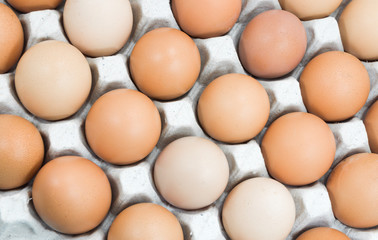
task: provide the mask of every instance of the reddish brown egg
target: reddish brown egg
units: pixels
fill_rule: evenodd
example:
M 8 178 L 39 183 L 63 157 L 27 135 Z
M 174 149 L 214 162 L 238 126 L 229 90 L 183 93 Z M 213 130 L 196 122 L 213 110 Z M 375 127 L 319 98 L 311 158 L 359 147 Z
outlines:
M 74 156 L 64 156 L 52 160 L 42 167 L 38 173 L 33 184 L 32 193 L 33 203 L 36 211 L 43 221 L 49 226 L 55 230 L 67 234 L 78 234 L 86 232 L 94 228 L 102 222 L 109 210 L 111 202 L 111 186 L 105 173 L 96 164 L 85 158 Z
M 310 0 L 278 0 L 282 8 L 283 9 L 290 12 L 294 14 L 303 20 L 308 20 L 326 17 L 328 16 L 338 8 L 342 1 L 343 0 L 316 0 L 318 1 Z
M 197 79 L 200 72 L 201 62 L 199 51 L 193 40 L 183 32 L 172 28 L 158 28 L 147 33 L 141 38 L 137 42 L 130 56 L 130 71 L 134 82 L 141 91 L 150 97 L 161 100 L 170 100 L 181 96 L 191 89 Z
M 300 112 L 295 112 L 284 115 L 273 122 L 266 132 L 261 143 L 261 147 L 266 166 L 271 176 L 283 183 L 296 186 L 304 185 L 312 183 L 322 177 L 332 165 L 335 155 L 336 149 L 336 145 L 333 133 L 326 123 L 318 117 L 312 114 Z
M 300 84 L 303 101 L 308 111 L 320 117 L 326 121 L 343 121 L 355 115 L 364 105 L 368 97 L 370 89 L 370 82 L 368 73 L 365 67 L 357 58 L 350 54 L 339 51 L 331 51 L 319 55 L 310 61 L 304 69 L 300 78 Z
M 190 0 L 192 1 L 184 0 L 171 0 L 172 7 L 172 11 L 178 23 L 183 31 L 193 37 L 206 38 L 220 36 L 228 32 L 235 24 L 241 12 L 242 2 L 241 0 Z
M 23 49 L 24 39 L 24 34 L 22 26 L 18 18 L 14 12 L 8 7 L 0 2 L 0 65 L 0 74 L 4 73 L 10 70 L 13 65 L 15 65 L 18 60 L 19 59 Z
M 108 236 L 107 240 L 118 240 L 122 239 L 139 240 L 184 240 L 183 232 L 180 224 L 176 217 L 169 211 L 165 208 L 159 205 L 151 203 L 140 203 L 131 206 L 122 211 L 114 220 L 109 230 Z
M 245 69 L 251 74 L 261 78 L 277 78 L 289 73 L 300 63 L 305 53 L 307 45 L 307 39 L 305 29 L 301 21 L 293 14 L 289 12 L 281 10 L 269 10 L 258 15 L 249 22 L 241 36 L 238 50 L 240 59 Z
M 159 113 L 153 102 L 146 96 L 138 91 L 127 89 L 118 89 L 109 92 L 100 97 L 93 105 L 87 116 L 85 124 L 85 131 L 88 144 L 95 153 L 104 160 L 113 164 L 130 164 L 139 161 L 148 155 L 153 149 L 159 140 L 161 129 L 161 122 Z
M 376 227 L 378 224 L 378 172 L 378 154 L 372 153 L 359 153 L 351 156 L 345 159 L 338 164 L 331 173 L 327 182 L 327 188 L 331 202 L 333 212 L 336 218 L 343 223 L 351 227 L 358 228 L 367 228 Z
M 1 114 L 0 117 L 0 189 L 5 190 L 19 187 L 25 184 L 31 180 L 40 168 L 42 164 L 44 156 L 44 146 L 42 138 L 37 128 L 32 123 L 21 117 L 13 115 Z
M 376 101 L 370 108 L 368 112 L 365 117 L 364 122 L 368 136 L 369 144 L 371 151 L 375 153 L 378 153 L 378 101 Z
M 26 13 L 28 12 L 41 10 L 50 9 L 54 9 L 63 1 L 61 0 L 7 0 L 8 3 L 13 7 L 19 11 Z
M 296 240 L 351 240 L 348 236 L 341 232 L 335 229 L 326 227 L 319 227 L 308 230 L 300 235 Z

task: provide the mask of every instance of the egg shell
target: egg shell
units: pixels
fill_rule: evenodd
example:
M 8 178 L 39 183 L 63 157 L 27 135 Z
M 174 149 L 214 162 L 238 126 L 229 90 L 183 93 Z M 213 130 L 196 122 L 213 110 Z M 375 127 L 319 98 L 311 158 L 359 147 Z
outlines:
M 8 71 L 14 66 L 19 59 L 21 55 L 23 49 L 24 41 L 24 34 L 22 26 L 17 16 L 9 7 L 2 3 L 0 3 L 0 56 L 0 74 L 6 73 Z
M 179 208 L 190 210 L 206 207 L 218 199 L 225 189 L 228 182 L 229 174 L 229 167 L 226 157 L 223 152 L 216 144 L 209 140 L 198 137 L 183 137 L 172 142 L 167 146 L 163 150 L 158 157 L 154 166 L 154 181 L 157 189 L 166 201 Z
M 335 229 L 326 227 L 319 227 L 308 230 L 300 235 L 296 240 L 351 240 L 348 236 L 341 232 Z
M 131 206 L 122 211 L 114 220 L 108 232 L 108 240 L 130 239 L 135 240 L 184 240 L 183 232 L 180 224 L 176 217 L 169 211 L 165 208 L 159 205 L 151 203 L 140 203 Z
M 284 185 L 272 179 L 268 178 L 257 177 L 243 181 L 231 190 L 224 203 L 222 213 L 222 222 L 228 236 L 232 239 L 264 240 L 281 239 L 286 239 L 292 229 L 295 219 L 295 206 L 294 201 L 290 193 Z
M 86 232 L 94 228 L 102 222 L 109 210 L 111 203 L 111 187 L 107 177 L 100 167 L 89 160 L 81 157 L 73 156 L 64 156 L 52 160 L 43 166 L 37 175 L 33 184 L 32 193 L 33 202 L 35 209 L 38 214 L 46 224 L 55 230 L 67 234 L 78 234 Z
M 0 189 L 3 190 L 11 189 L 19 187 L 25 184 L 31 180 L 40 168 L 42 164 L 44 156 L 44 144 L 41 136 L 37 128 L 30 122 L 25 119 L 15 115 L 0 114 Z
M 242 2 L 241 0 L 193 0 L 189 1 L 185 0 L 171 0 L 172 11 L 176 20 L 183 31 L 193 37 L 206 38 L 221 36 L 229 31 L 235 24 L 241 12 Z
M 282 8 L 283 9 L 292 13 L 302 20 L 309 20 L 327 17 L 338 8 L 342 1 L 343 0 L 319 0 L 315 1 L 311 0 L 278 0 Z
M 261 148 L 267 169 L 270 175 L 279 181 L 288 185 L 299 186 L 313 183 L 319 179 L 328 171 L 332 164 L 335 156 L 336 149 L 336 145 L 333 133 L 326 123 L 322 119 L 312 114 L 299 112 L 295 112 L 284 115 L 273 122 L 267 130 L 264 136 L 261 144 Z
M 375 102 L 369 109 L 365 117 L 364 122 L 368 136 L 369 141 L 369 145 L 372 152 L 377 153 L 378 153 L 378 101 L 375 101 Z
M 8 3 L 13 7 L 19 11 L 26 13 L 33 11 L 43 10 L 50 9 L 54 9 L 63 1 L 61 0 L 7 0 Z
M 300 84 L 303 101 L 308 111 L 320 117 L 324 120 L 329 122 L 342 121 L 352 117 L 363 107 L 368 97 L 370 90 L 370 84 L 369 75 L 365 67 L 357 58 L 350 54 L 339 51 L 329 51 L 321 54 L 312 59 L 305 67 L 300 78 Z
M 264 78 L 277 78 L 289 73 L 300 63 L 305 53 L 307 45 L 307 38 L 305 29 L 301 21 L 293 14 L 289 12 L 281 10 L 268 10 L 254 17 L 246 26 L 240 38 L 238 50 L 239 55 L 242 65 L 248 72 L 257 77 Z
M 131 33 L 133 22 L 133 14 L 129 0 L 109 0 L 105 1 L 101 0 L 67 0 L 64 7 L 63 16 L 63 22 L 66 33 L 71 43 L 86 55 L 93 57 L 97 57 L 111 55 L 119 51 L 126 43 Z
M 253 78 L 243 74 L 226 74 L 212 81 L 205 89 L 200 96 L 197 107 L 198 118 L 205 131 L 212 137 L 217 140 L 229 143 L 240 143 L 251 139 L 257 135 L 263 128 L 268 120 L 270 108 L 269 98 L 267 93 L 261 84 Z
M 138 40 L 130 56 L 130 70 L 133 81 L 139 89 L 141 91 L 150 97 L 161 100 L 170 100 L 181 96 L 191 89 L 200 74 L 201 62 L 199 51 L 193 40 L 186 34 L 179 30 L 171 28 L 158 28 L 147 33 Z
M 38 117 L 48 120 L 58 120 L 66 118 L 77 112 L 84 103 L 89 95 L 92 83 L 91 71 L 88 62 L 81 52 L 71 45 L 64 42 L 52 40 L 48 40 L 37 44 L 30 48 L 21 58 L 17 66 L 15 76 L 15 86 L 19 99 L 27 110 Z
M 378 6 L 378 1 L 374 0 L 360 0 L 356 1 L 351 1 L 345 8 L 340 16 L 339 20 L 338 20 L 340 31 L 342 41 L 345 51 L 350 53 L 362 60 L 366 60 L 373 61 L 378 60 L 378 44 L 377 46 L 378 38 L 378 16 L 377 12 Z
M 153 150 L 159 139 L 161 131 L 161 122 L 159 113 L 153 102 L 145 95 L 135 90 L 125 89 L 118 89 L 109 92 L 100 97 L 92 106 L 87 116 L 85 123 L 85 131 L 88 144 L 95 153 L 104 160 L 113 164 L 121 165 L 133 163 L 143 159 Z
M 338 164 L 331 173 L 326 184 L 335 217 L 344 224 L 356 228 L 367 228 L 376 227 L 378 224 L 378 176 L 378 154 L 372 153 L 359 153 L 351 156 L 345 159 Z

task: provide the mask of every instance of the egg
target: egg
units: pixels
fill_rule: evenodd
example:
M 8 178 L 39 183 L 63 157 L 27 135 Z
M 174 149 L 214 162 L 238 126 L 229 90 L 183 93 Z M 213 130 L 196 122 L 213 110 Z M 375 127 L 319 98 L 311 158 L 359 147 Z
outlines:
M 304 69 L 300 78 L 300 85 L 303 101 L 308 111 L 320 117 L 324 120 L 329 122 L 342 121 L 352 117 L 363 107 L 368 97 L 370 90 L 370 82 L 368 73 L 365 67 L 357 58 L 350 54 L 339 51 L 329 51 L 321 54 L 312 59 Z
M 193 37 L 206 38 L 221 36 L 228 32 L 234 25 L 238 19 L 241 11 L 242 4 L 242 0 L 193 0 L 189 1 L 185 0 L 172 0 L 171 3 L 172 11 L 176 20 L 183 31 Z
M 120 50 L 126 43 L 131 33 L 133 24 L 133 15 L 131 6 L 129 0 L 109 0 L 105 1 L 101 0 L 67 0 L 64 7 L 63 16 L 63 22 L 65 31 L 71 43 L 86 55 L 93 57 L 105 56 L 114 54 Z
M 267 93 L 261 84 L 253 78 L 246 75 L 233 73 L 224 75 L 212 81 L 205 89 L 200 96 L 197 107 L 198 118 L 203 129 L 212 137 L 217 140 L 229 143 L 242 143 L 255 137 L 263 128 L 268 120 L 270 108 L 269 98 Z
M 221 149 L 214 143 L 207 139 L 191 136 L 181 138 L 174 141 L 167 145 L 162 151 L 156 160 L 154 167 L 154 181 L 158 191 L 166 201 L 179 208 L 190 210 L 202 208 L 211 204 L 219 198 L 223 192 L 228 182 L 229 174 L 229 167 L 226 157 Z
M 348 236 L 341 232 L 335 229 L 326 227 L 318 227 L 306 231 L 299 236 L 296 240 L 351 240 Z
M 342 1 L 343 0 L 319 0 L 315 1 L 311 0 L 278 0 L 282 8 L 283 9 L 290 12 L 294 14 L 299 18 L 303 20 L 309 20 L 327 17 L 338 8 Z
M 285 184 L 296 186 L 306 185 L 314 182 L 321 178 L 330 168 L 334 160 L 336 149 L 336 145 L 334 136 L 331 130 L 323 120 L 313 114 L 298 112 L 294 112 L 282 116 L 273 122 L 266 131 L 261 144 L 261 148 L 267 169 L 270 175 L 279 181 Z
M 171 28 L 158 28 L 147 33 L 138 40 L 130 56 L 130 70 L 132 78 L 138 89 L 150 97 L 160 100 L 169 100 L 180 97 L 190 90 L 199 76 L 201 65 L 201 61 L 199 51 L 193 40 L 186 34 L 179 30 Z
M 339 163 L 333 170 L 330 175 L 326 184 L 335 217 L 344 224 L 354 228 L 370 228 L 378 226 L 378 206 L 377 202 L 378 196 L 378 179 L 377 175 L 378 171 L 378 154 L 372 153 L 361 153 L 350 156 Z
M 290 193 L 284 185 L 272 179 L 268 178 L 257 177 L 243 181 L 231 190 L 224 203 L 222 211 L 222 222 L 228 236 L 232 239 L 265 240 L 282 239 L 286 239 L 292 228 L 295 220 L 295 206 L 294 201 Z
M 161 131 L 161 121 L 159 113 L 153 102 L 145 95 L 135 90 L 125 89 L 117 89 L 109 92 L 100 97 L 93 105 L 88 113 L 85 123 L 85 130 L 86 138 L 91 149 L 102 159 L 110 163 L 119 165 L 130 164 L 143 159 L 153 150 L 159 139 Z
M 13 189 L 22 186 L 30 181 L 41 167 L 44 157 L 44 144 L 41 136 L 37 128 L 32 123 L 21 117 L 13 115 L 4 114 L 0 114 L 0 189 L 3 190 Z
M 345 50 L 360 59 L 372 61 L 378 60 L 378 30 L 378 17 L 377 13 L 378 5 L 378 1 L 374 0 L 360 0 L 358 1 L 350 1 L 343 11 L 338 21 L 342 42 Z
M 8 3 L 13 7 L 19 11 L 26 13 L 33 11 L 43 10 L 50 9 L 54 9 L 63 1 L 61 0 L 7 0 Z
M 260 78 L 277 78 L 289 73 L 300 63 L 305 53 L 307 45 L 307 38 L 305 29 L 301 21 L 293 14 L 289 12 L 281 10 L 270 10 L 259 14 L 250 21 L 245 28 L 240 38 L 238 51 L 241 62 L 244 68 L 253 75 Z
M 37 44 L 30 48 L 21 58 L 17 66 L 15 76 L 15 86 L 17 94 L 21 102 L 27 110 L 36 116 L 48 120 L 60 120 L 71 116 L 79 110 L 86 100 L 90 92 L 92 83 L 91 73 L 89 65 L 86 59 L 79 50 L 67 43 L 53 40 L 49 40 Z
M 107 214 L 111 204 L 111 186 L 105 173 L 96 164 L 85 158 L 74 156 L 64 156 L 52 160 L 43 166 L 36 176 L 32 189 L 32 199 L 36 211 L 43 221 L 51 228 L 59 232 L 67 234 L 79 234 L 91 230 L 101 223 Z
M 151 203 L 139 203 L 129 207 L 124 210 L 116 217 L 111 226 L 108 233 L 108 240 L 130 239 L 131 240 L 143 239 L 154 240 L 184 240 L 183 233 L 180 223 L 175 216 L 165 208 L 159 205 Z
M 23 49 L 24 41 L 24 34 L 22 26 L 18 18 L 14 12 L 7 6 L 2 3 L 0 3 L 0 56 L 0 74 L 6 73 L 8 71 L 14 66 L 19 59 L 21 55 Z
M 371 151 L 375 153 L 378 153 L 378 101 L 375 101 L 375 102 L 369 109 L 365 117 L 364 122 L 368 136 L 369 144 Z

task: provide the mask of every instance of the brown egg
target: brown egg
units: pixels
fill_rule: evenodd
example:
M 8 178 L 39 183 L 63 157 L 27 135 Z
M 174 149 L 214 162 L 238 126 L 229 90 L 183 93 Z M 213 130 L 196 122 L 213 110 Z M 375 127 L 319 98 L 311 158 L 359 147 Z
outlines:
M 19 20 L 14 12 L 7 6 L 1 3 L 0 4 L 0 65 L 0 74 L 5 73 L 10 70 L 12 66 L 16 64 L 21 55 L 23 49 L 24 39 L 24 34 L 22 26 Z
M 336 10 L 340 4 L 341 4 L 342 0 L 316 0 L 318 1 L 310 0 L 278 0 L 282 8 L 283 9 L 290 12 L 294 14 L 299 18 L 303 20 L 309 20 L 326 17 Z
M 242 74 L 226 74 L 212 81 L 204 90 L 198 102 L 197 110 L 200 123 L 206 132 L 212 137 L 217 140 L 229 143 L 240 143 L 251 139 L 257 135 L 263 128 L 268 120 L 270 108 L 269 98 L 267 93 L 261 84 L 253 78 Z
M 338 164 L 331 173 L 327 182 L 327 188 L 331 202 L 334 215 L 341 222 L 351 227 L 358 228 L 367 228 L 376 227 L 378 224 L 378 206 L 377 202 L 378 196 L 378 154 L 372 153 L 359 153 L 351 156 L 345 159 Z
M 216 144 L 209 140 L 202 138 L 201 137 L 184 137 L 176 140 L 167 145 L 160 154 L 155 163 L 154 170 L 154 179 L 156 187 L 165 200 L 171 204 L 179 208 L 190 210 L 202 208 L 211 204 L 220 197 L 227 185 L 229 176 L 229 168 L 227 159 L 224 153 Z
M 242 239 L 249 240 L 284 240 L 289 234 L 295 221 L 295 203 L 290 193 L 284 185 L 270 178 L 257 177 L 243 181 L 231 190 L 224 203 L 222 211 L 222 219 L 223 225 L 229 237 L 236 240 Z
M 90 68 L 86 59 L 79 50 L 67 43 L 53 40 L 49 40 L 37 44 L 30 48 L 21 58 L 17 66 L 15 76 L 15 85 L 18 96 L 20 100 L 27 110 L 38 117 L 48 120 L 58 120 L 66 118 L 77 112 L 86 100 L 90 92 L 92 81 Z
M 8 3 L 13 7 L 19 11 L 26 13 L 28 12 L 41 10 L 50 9 L 54 9 L 63 1 L 61 0 L 7 0 Z
M 100 167 L 89 160 L 81 157 L 73 156 L 64 156 L 52 160 L 42 167 L 38 173 L 33 184 L 32 193 L 33 202 L 35 209 L 38 214 L 46 224 L 55 230 L 67 234 L 78 234 L 86 232 L 94 228 L 102 222 L 109 210 L 111 203 L 111 187 L 107 177 Z
M 120 50 L 126 43 L 131 33 L 133 24 L 133 15 L 131 6 L 129 0 L 72 0 L 66 0 L 63 13 L 63 22 L 65 31 L 71 43 L 86 55 L 93 57 L 100 57 L 114 54 Z
M 195 82 L 200 72 L 201 62 L 199 51 L 193 40 L 186 34 L 176 29 L 170 28 L 158 28 L 147 33 L 141 38 L 137 42 L 130 56 L 130 71 L 134 82 L 141 91 L 150 97 L 161 100 L 170 100 L 181 96 L 191 89 Z
M 378 153 L 378 101 L 376 101 L 370 108 L 367 114 L 366 114 L 364 122 L 368 136 L 370 148 L 372 152 L 377 153 Z
M 332 165 L 335 156 L 336 148 L 336 143 L 332 132 L 328 126 L 323 120 L 312 114 L 300 112 L 295 112 L 284 115 L 273 122 L 264 135 L 261 145 L 262 152 L 267 169 L 272 177 L 285 184 L 299 186 L 312 183 L 322 177 Z
M 44 156 L 44 144 L 38 129 L 30 122 L 23 118 L 14 115 L 0 114 L 0 189 L 3 190 L 11 189 L 19 187 L 25 184 L 31 180 L 40 168 L 42 164 Z
M 185 0 L 171 0 L 172 7 L 172 11 L 176 19 L 182 30 L 193 37 L 206 38 L 220 36 L 228 32 L 235 24 L 241 12 L 242 2 L 241 0 L 193 0 L 189 1 Z
M 360 59 L 373 61 L 378 59 L 378 30 L 378 16 L 377 12 L 378 6 L 378 1 L 374 0 L 361 0 L 357 1 L 351 1 L 343 11 L 338 21 L 339 25 L 342 42 L 345 50 Z
M 304 69 L 300 78 L 300 84 L 303 101 L 308 111 L 320 117 L 326 121 L 342 121 L 352 117 L 363 107 L 368 97 L 370 89 L 370 82 L 368 72 L 362 63 L 356 58 L 350 54 L 338 51 L 331 51 L 319 55 L 310 61 Z
M 307 45 L 307 39 L 305 29 L 301 21 L 296 16 L 289 12 L 281 10 L 269 10 L 258 15 L 249 22 L 242 34 L 240 39 L 238 52 L 241 62 L 246 70 L 257 77 L 264 78 L 277 78 L 289 73 L 300 63 L 305 53 Z
M 131 206 L 122 211 L 115 219 L 109 230 L 108 236 L 107 240 L 118 240 L 122 239 L 139 240 L 184 240 L 183 232 L 180 224 L 176 217 L 169 211 L 165 208 L 159 205 L 151 203 L 140 203 Z
M 144 158 L 153 150 L 159 139 L 161 131 L 161 122 L 159 113 L 153 102 L 146 96 L 138 91 L 127 89 L 118 89 L 109 92 L 100 97 L 93 105 L 88 114 L 86 119 L 85 126 L 86 137 L 89 145 L 94 152 L 102 159 L 113 164 L 121 165 L 134 163 Z
M 296 240 L 351 240 L 348 236 L 341 232 L 335 229 L 326 227 L 319 227 L 308 230 L 300 235 Z

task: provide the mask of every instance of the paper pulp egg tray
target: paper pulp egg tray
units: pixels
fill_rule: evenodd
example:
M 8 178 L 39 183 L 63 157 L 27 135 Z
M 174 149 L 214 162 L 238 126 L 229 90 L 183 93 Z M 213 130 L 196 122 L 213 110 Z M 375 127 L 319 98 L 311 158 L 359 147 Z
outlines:
M 221 222 L 221 211 L 225 198 L 232 188 L 245 179 L 261 176 L 269 177 L 260 148 L 260 142 L 266 128 L 254 139 L 246 143 L 234 145 L 216 142 L 227 156 L 230 168 L 230 178 L 226 190 L 216 202 L 203 209 L 192 211 L 181 210 L 170 205 L 160 196 L 154 185 L 152 174 L 154 162 L 162 149 L 173 140 L 186 136 L 198 136 L 209 138 L 201 128 L 196 118 L 196 105 L 202 90 L 215 78 L 228 73 L 246 73 L 239 60 L 236 49 L 241 33 L 248 22 L 256 15 L 267 10 L 281 8 L 277 0 L 243 0 L 242 11 L 237 23 L 228 34 L 220 37 L 194 40 L 200 51 L 202 64 L 200 76 L 194 86 L 185 96 L 173 101 L 154 101 L 160 113 L 162 121 L 162 134 L 156 147 L 145 159 L 135 164 L 126 166 L 117 166 L 104 162 L 91 151 L 86 141 L 84 131 L 84 121 L 91 106 L 101 95 L 113 89 L 122 88 L 136 89 L 128 70 L 128 59 L 136 41 L 148 31 L 161 27 L 179 28 L 172 14 L 169 0 L 131 0 L 134 17 L 133 31 L 128 42 L 120 52 L 113 56 L 87 59 L 90 65 L 93 77 L 93 83 L 90 95 L 83 107 L 73 116 L 65 120 L 50 122 L 35 117 L 24 108 L 17 97 L 14 85 L 14 71 L 6 74 L 0 74 L 0 113 L 14 114 L 25 118 L 34 123 L 42 135 L 46 148 L 45 162 L 64 155 L 77 155 L 90 159 L 102 168 L 109 178 L 112 188 L 112 203 L 110 211 L 104 221 L 95 229 L 87 233 L 79 235 L 65 235 L 52 230 L 38 216 L 33 206 L 31 195 L 32 181 L 24 187 L 8 191 L 0 191 L 0 239 L 90 239 L 106 239 L 108 230 L 116 215 L 128 206 L 141 202 L 152 202 L 164 206 L 176 215 L 180 222 L 186 239 L 199 240 L 221 240 L 228 239 Z M 338 17 L 345 6 L 351 0 L 344 0 L 341 6 L 329 17 L 321 19 L 303 22 L 307 33 L 308 42 L 306 54 L 297 68 L 284 78 L 268 81 L 259 80 L 268 93 L 271 105 L 270 116 L 266 127 L 283 114 L 296 111 L 307 112 L 302 100 L 298 80 L 303 68 L 312 58 L 321 53 L 332 50 L 343 50 L 337 22 Z M 325 176 L 313 184 L 301 187 L 288 187 L 294 199 L 296 207 L 296 220 L 288 239 L 294 239 L 305 230 L 313 227 L 324 226 L 335 228 L 345 233 L 353 240 L 378 240 L 378 228 L 356 229 L 345 226 L 334 217 L 325 183 L 331 169 Z M 370 75 L 371 91 L 365 106 L 351 119 L 345 122 L 328 124 L 334 134 L 337 146 L 336 155 L 332 168 L 345 157 L 361 152 L 370 152 L 366 131 L 362 120 L 367 110 L 378 94 L 378 62 L 363 62 Z M 26 42 L 24 51 L 42 41 L 50 39 L 68 42 L 61 22 L 64 3 L 56 10 L 47 10 L 18 15 L 24 29 Z

